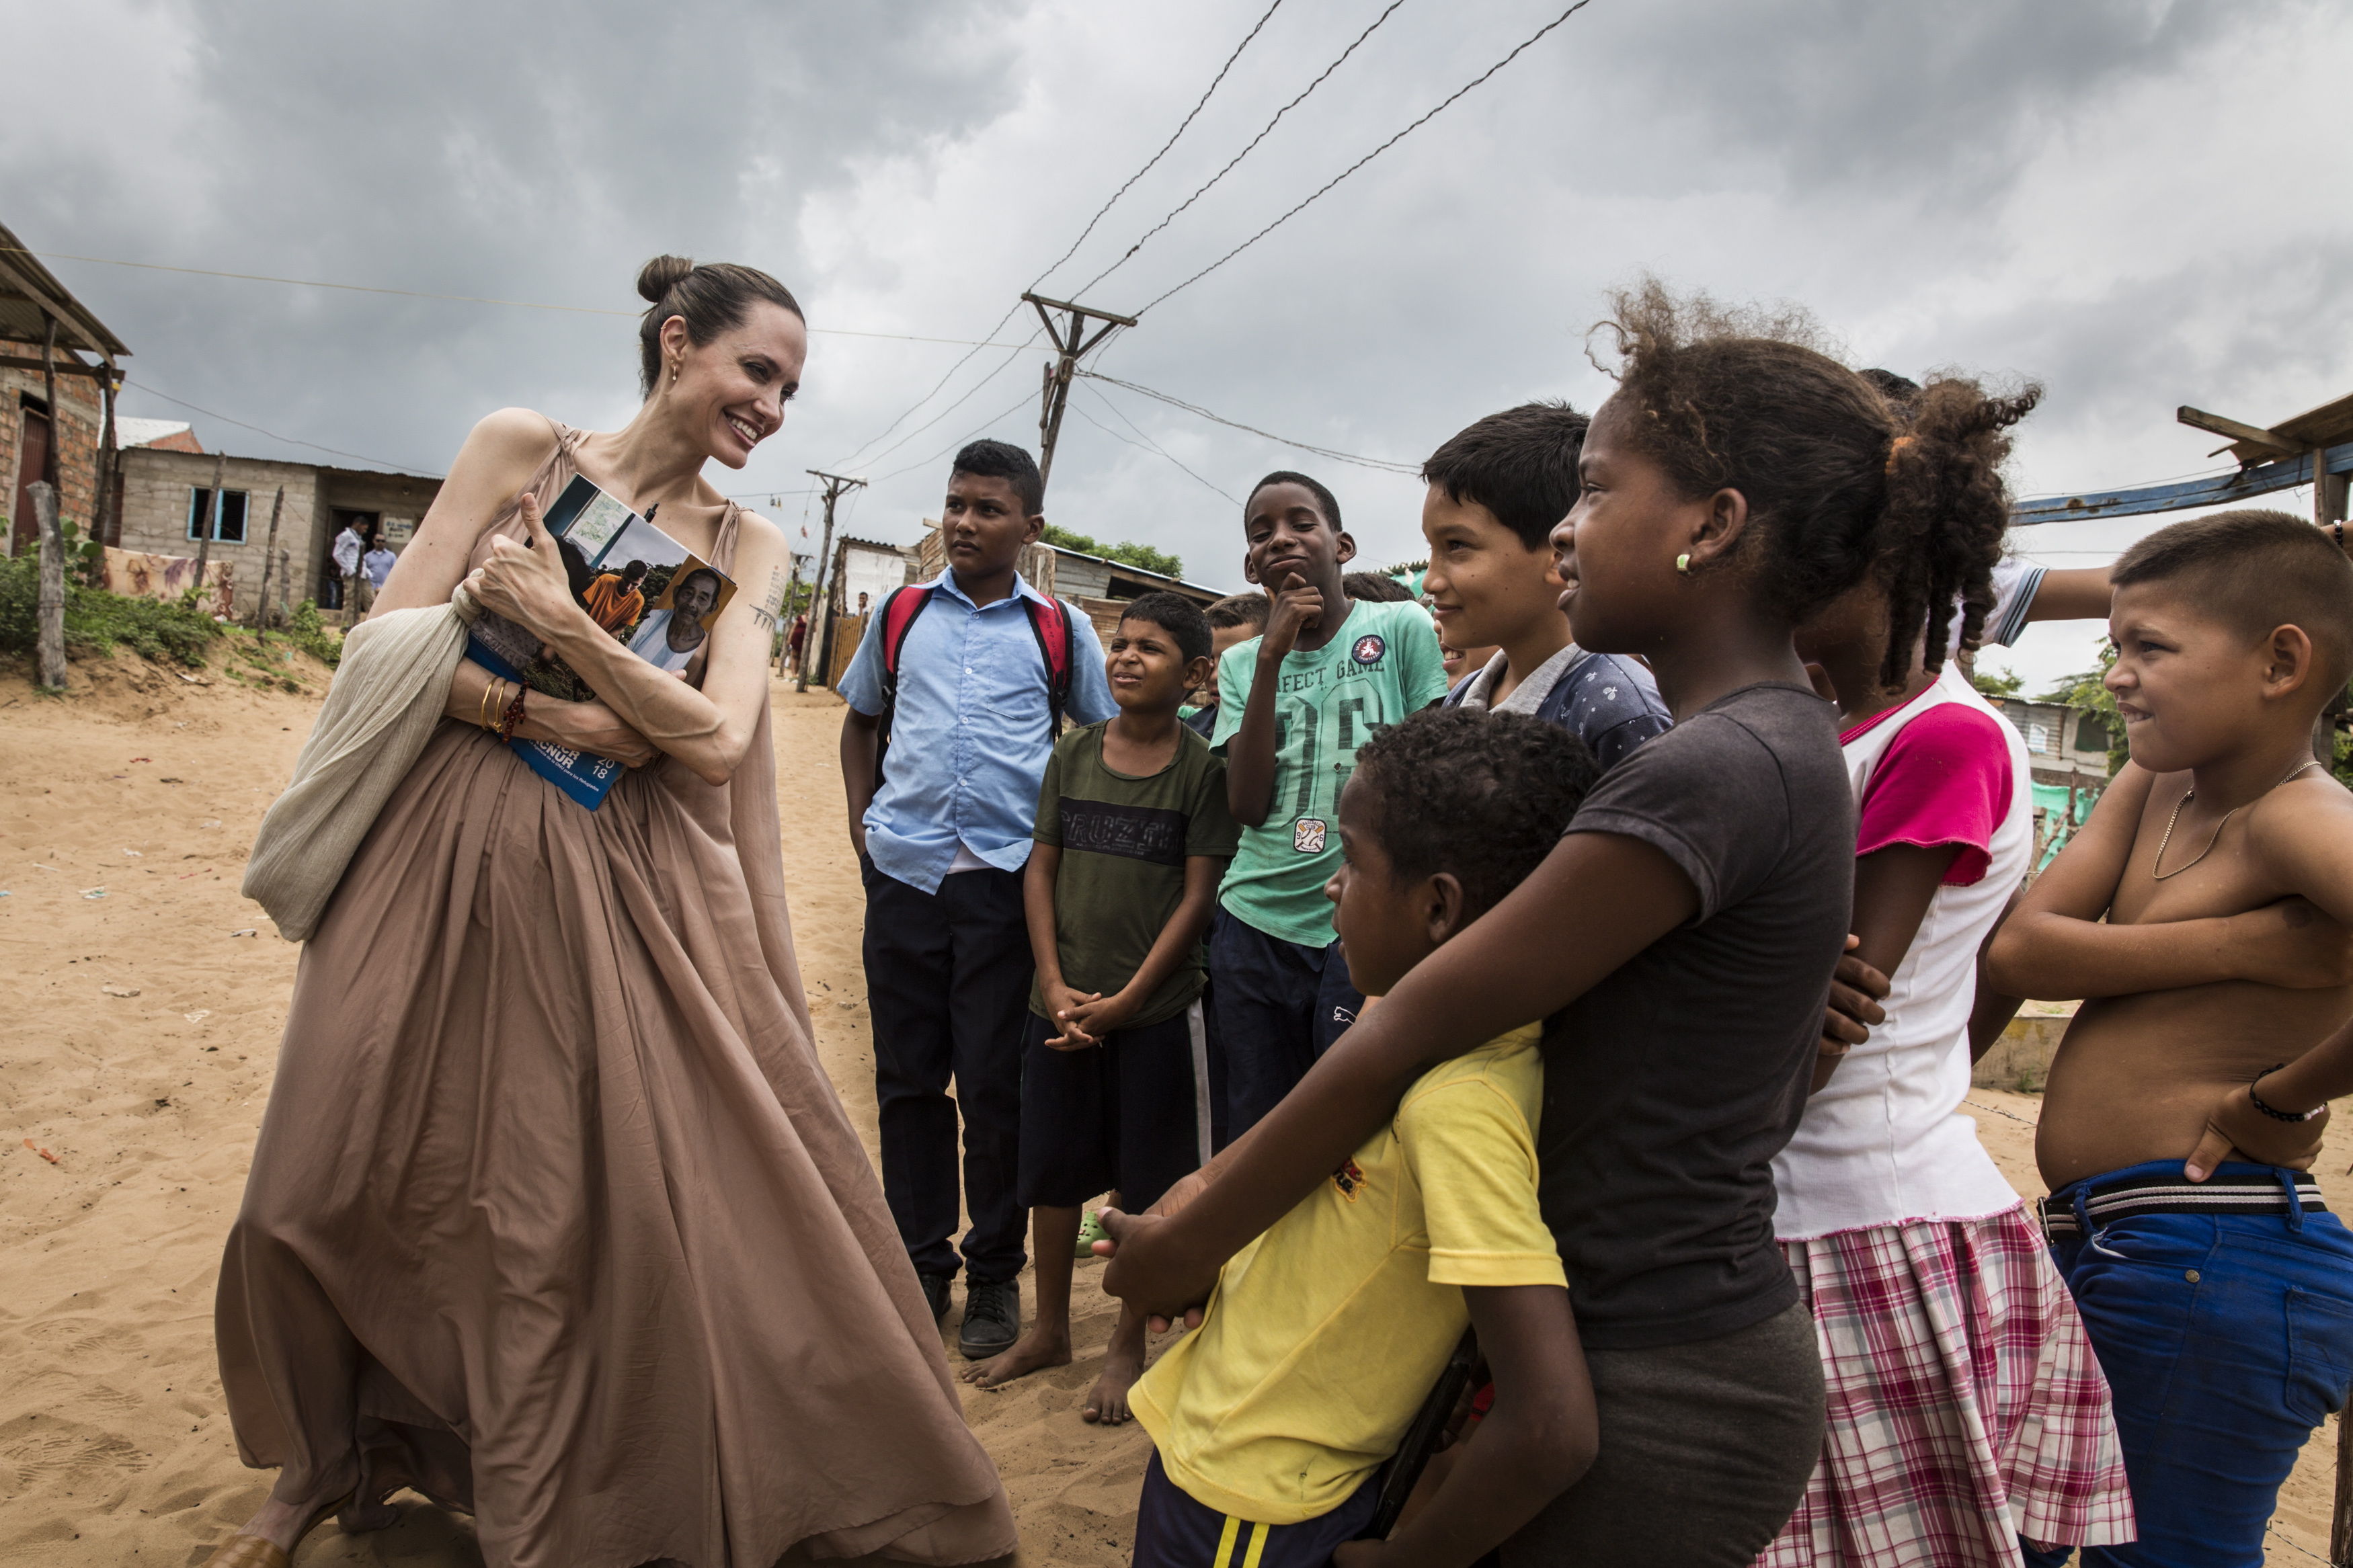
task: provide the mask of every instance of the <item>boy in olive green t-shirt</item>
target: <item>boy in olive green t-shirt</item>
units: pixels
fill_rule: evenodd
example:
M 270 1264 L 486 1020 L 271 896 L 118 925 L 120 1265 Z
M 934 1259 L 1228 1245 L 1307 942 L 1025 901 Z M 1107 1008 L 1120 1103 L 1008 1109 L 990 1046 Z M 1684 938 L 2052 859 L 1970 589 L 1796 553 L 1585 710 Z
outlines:
M 985 1388 L 1071 1359 L 1068 1302 L 1082 1204 L 1108 1190 L 1140 1210 L 1208 1157 L 1209 1112 L 1200 943 L 1238 832 L 1227 808 L 1224 764 L 1177 715 L 1184 693 L 1208 674 L 1210 630 L 1198 605 L 1164 591 L 1129 604 L 1106 654 L 1106 673 L 1118 714 L 1060 738 L 1045 769 L 1023 893 L 1037 973 L 1022 1058 L 1018 1197 L 1031 1210 L 1038 1297 L 1034 1324 L 1012 1347 L 964 1373 Z M 1082 1412 L 1088 1420 L 1113 1426 L 1127 1419 L 1126 1390 L 1142 1368 L 1145 1323 L 1124 1310 L 1103 1373 Z
M 1342 568 L 1356 553 L 1330 490 L 1308 476 L 1281 470 L 1261 479 L 1245 503 L 1245 575 L 1271 597 L 1264 633 L 1229 650 L 1219 662 L 1219 713 L 1210 742 L 1228 759 L 1228 803 L 1243 829 L 1238 854 L 1223 884 L 1210 942 L 1215 1033 L 1226 1058 L 1228 1139 L 1238 1139 L 1278 1103 L 1354 1018 L 1363 998 L 1349 983 L 1323 889 L 1339 859 L 1335 809 L 1359 748 L 1374 732 L 1445 697 L 1448 686 L 1434 624 L 1419 604 L 1353 601 L 1345 595 Z

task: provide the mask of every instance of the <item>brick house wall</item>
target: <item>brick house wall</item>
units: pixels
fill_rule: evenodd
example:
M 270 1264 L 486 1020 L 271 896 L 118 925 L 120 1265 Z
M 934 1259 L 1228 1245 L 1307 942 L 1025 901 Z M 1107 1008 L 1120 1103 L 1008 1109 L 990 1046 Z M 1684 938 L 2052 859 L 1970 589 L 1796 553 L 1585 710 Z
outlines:
M 87 376 L 61 374 L 57 377 L 58 407 L 50 411 L 52 438 L 57 454 L 60 519 L 88 532 L 95 511 L 97 459 L 102 429 L 102 411 L 96 381 Z M 44 397 L 44 381 L 40 372 L 0 367 L 0 552 L 6 552 L 16 502 L 24 411 L 28 396 L 37 409 Z

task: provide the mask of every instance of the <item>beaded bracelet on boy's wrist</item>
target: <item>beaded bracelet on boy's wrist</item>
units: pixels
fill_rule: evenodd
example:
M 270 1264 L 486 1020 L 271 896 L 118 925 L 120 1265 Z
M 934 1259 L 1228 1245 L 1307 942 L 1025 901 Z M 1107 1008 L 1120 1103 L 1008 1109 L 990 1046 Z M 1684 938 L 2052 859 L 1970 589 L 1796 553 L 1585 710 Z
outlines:
M 2272 1107 L 2265 1103 L 2256 1092 L 2254 1086 L 2262 1078 L 2280 1069 L 2288 1064 L 2280 1063 L 2265 1069 L 2250 1081 L 2249 1095 L 2253 1108 L 2265 1116 L 2277 1121 L 2292 1123 L 2306 1123 L 2316 1119 L 2327 1109 L 2326 1103 L 2300 1112 L 2290 1112 Z

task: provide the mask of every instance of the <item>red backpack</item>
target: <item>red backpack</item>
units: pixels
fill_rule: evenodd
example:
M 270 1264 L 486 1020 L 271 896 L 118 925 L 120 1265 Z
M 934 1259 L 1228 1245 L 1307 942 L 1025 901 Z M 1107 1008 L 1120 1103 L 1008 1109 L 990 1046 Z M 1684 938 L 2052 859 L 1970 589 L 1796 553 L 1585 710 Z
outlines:
M 914 620 L 942 590 L 938 584 L 927 587 L 905 586 L 888 594 L 880 609 L 882 641 L 882 706 L 878 723 L 875 778 L 879 784 L 883 775 L 882 763 L 892 737 L 902 651 Z M 1068 608 L 1057 598 L 1025 598 L 1021 601 L 1046 668 L 1050 741 L 1060 734 L 1074 659 L 1074 633 Z

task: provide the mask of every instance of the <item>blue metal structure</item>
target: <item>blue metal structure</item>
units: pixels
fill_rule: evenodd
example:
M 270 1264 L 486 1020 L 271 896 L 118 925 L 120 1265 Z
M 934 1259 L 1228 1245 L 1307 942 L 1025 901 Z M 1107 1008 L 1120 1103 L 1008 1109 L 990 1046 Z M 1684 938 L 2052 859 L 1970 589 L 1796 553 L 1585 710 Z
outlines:
M 2011 526 L 2156 513 L 2231 504 L 2260 495 L 2312 484 L 2314 458 L 2308 454 L 2243 468 L 2232 473 L 2157 486 L 2098 493 L 2042 498 L 2021 501 L 2012 510 Z M 2326 471 L 2331 475 L 2353 473 L 2353 441 L 2326 448 Z

